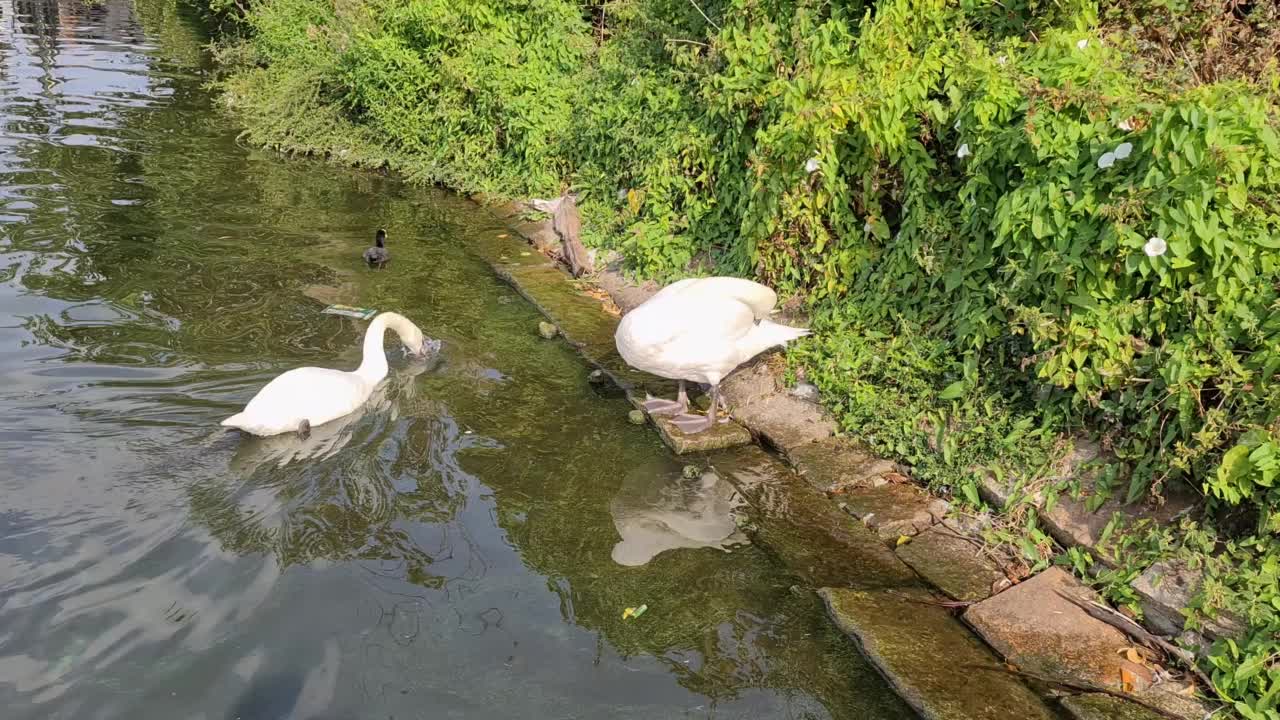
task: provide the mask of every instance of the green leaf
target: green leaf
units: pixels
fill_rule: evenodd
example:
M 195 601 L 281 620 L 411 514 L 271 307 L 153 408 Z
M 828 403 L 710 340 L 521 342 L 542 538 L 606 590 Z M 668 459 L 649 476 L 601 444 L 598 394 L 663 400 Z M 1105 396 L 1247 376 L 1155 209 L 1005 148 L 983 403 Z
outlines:
M 1247 188 L 1241 184 L 1233 184 L 1228 186 L 1227 193 L 1229 201 L 1236 209 L 1241 210 L 1245 209 L 1248 199 L 1248 195 Z
M 950 384 L 939 393 L 938 399 L 943 400 L 954 400 L 964 396 L 966 392 L 966 385 L 965 381 L 961 380 Z

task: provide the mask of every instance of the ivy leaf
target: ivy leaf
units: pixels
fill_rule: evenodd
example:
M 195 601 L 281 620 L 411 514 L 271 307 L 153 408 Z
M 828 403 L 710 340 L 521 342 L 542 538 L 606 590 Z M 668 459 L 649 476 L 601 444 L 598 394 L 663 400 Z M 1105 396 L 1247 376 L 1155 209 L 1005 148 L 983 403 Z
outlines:
M 964 380 L 954 382 L 949 385 L 938 395 L 938 399 L 943 400 L 954 400 L 963 396 L 966 392 L 966 384 Z
M 1233 184 L 1228 187 L 1227 192 L 1228 198 L 1231 203 L 1236 209 L 1241 210 L 1245 209 L 1248 197 L 1247 188 L 1241 184 Z

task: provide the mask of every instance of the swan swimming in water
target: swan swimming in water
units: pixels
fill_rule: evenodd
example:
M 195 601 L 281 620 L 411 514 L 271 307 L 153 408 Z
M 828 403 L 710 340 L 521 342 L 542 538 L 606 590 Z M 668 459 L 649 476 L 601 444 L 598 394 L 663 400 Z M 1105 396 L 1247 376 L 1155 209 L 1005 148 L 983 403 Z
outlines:
M 243 411 L 223 420 L 221 425 L 259 436 L 271 436 L 289 432 L 307 433 L 311 428 L 347 415 L 363 405 L 378 384 L 389 372 L 383 344 L 385 330 L 389 328 L 398 335 L 407 352 L 419 358 L 439 349 L 440 341 L 427 339 L 411 321 L 396 313 L 384 312 L 373 319 L 364 337 L 362 362 L 356 370 L 349 372 L 331 369 L 308 367 L 294 369 L 277 376 L 253 397 Z
M 718 406 L 728 410 L 719 394 L 720 381 L 740 365 L 763 351 L 809 334 L 808 330 L 786 326 L 767 320 L 778 300 L 773 290 L 753 281 L 727 277 L 685 279 L 668 286 L 625 316 L 617 328 L 615 339 L 619 353 L 630 366 L 658 376 L 679 381 L 679 393 L 675 401 L 648 397 L 642 406 L 652 415 L 675 415 L 672 423 L 685 433 L 696 433 L 712 428 L 716 422 Z M 711 406 L 705 417 L 688 414 L 689 403 L 685 387 L 686 380 L 711 384 Z

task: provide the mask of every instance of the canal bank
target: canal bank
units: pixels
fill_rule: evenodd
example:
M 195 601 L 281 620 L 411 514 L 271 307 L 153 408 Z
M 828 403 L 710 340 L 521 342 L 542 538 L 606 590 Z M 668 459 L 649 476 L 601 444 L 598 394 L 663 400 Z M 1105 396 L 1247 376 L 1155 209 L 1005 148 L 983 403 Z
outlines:
M 911 482 L 910 469 L 869 453 L 853 439 L 842 435 L 824 408 L 786 387 L 779 364 L 768 354 L 747 364 L 722 384 L 735 422 L 715 434 L 687 437 L 660 417 L 647 418 L 666 443 L 679 455 L 714 463 L 717 451 L 757 458 L 748 474 L 727 474 L 755 511 L 755 537 L 824 600 L 833 622 L 852 639 L 911 706 L 925 718 L 1069 717 L 1090 720 L 1105 718 L 1202 718 L 1213 708 L 1195 697 L 1197 683 L 1183 668 L 1194 664 L 1194 657 L 1106 607 L 1096 593 L 1056 567 L 1028 577 L 1010 569 L 1010 557 L 982 539 L 982 518 L 960 511 Z M 563 337 L 624 391 L 637 408 L 646 395 L 671 394 L 671 383 L 630 369 L 618 355 L 612 339 L 618 317 L 651 297 L 658 287 L 629 281 L 616 262 L 603 261 L 589 278 L 573 279 L 563 264 L 562 242 L 550 219 L 540 219 L 533 203 L 488 203 L 510 230 L 482 244 L 480 254 L 551 322 Z M 1166 523 L 1189 510 L 1192 500 L 1184 498 L 1151 512 L 1113 502 L 1097 510 L 1066 498 L 1043 512 L 1057 539 L 1068 547 L 1096 548 L 1106 522 L 1116 513 Z M 1153 616 L 1177 616 L 1186 595 L 1158 591 L 1162 577 L 1146 580 L 1145 609 Z M 1094 472 L 1099 450 L 1083 441 L 1061 467 L 1072 477 Z M 1011 486 L 992 477 L 982 491 L 993 505 L 1006 505 Z M 753 440 L 774 452 L 742 449 Z

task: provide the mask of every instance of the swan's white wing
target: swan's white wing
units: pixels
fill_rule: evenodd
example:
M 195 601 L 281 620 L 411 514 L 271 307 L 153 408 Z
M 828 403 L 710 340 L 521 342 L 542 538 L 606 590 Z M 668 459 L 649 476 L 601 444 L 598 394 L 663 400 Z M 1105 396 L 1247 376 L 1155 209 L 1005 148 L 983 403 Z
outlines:
M 745 304 L 732 300 L 714 299 L 701 302 L 696 309 L 688 308 L 681 313 L 666 317 L 661 341 L 637 345 L 624 352 L 624 359 L 641 369 L 660 374 L 666 377 L 684 378 L 704 382 L 717 382 L 740 362 L 737 347 L 739 340 L 748 335 L 755 325 L 752 312 Z
M 748 306 L 757 320 L 771 315 L 777 301 L 776 292 L 764 285 L 748 280 L 730 277 L 695 278 L 688 286 L 679 289 L 680 294 L 688 298 L 688 302 L 693 303 L 695 298 L 713 298 L 738 301 Z
M 242 412 L 223 421 L 222 425 L 236 427 L 255 434 L 268 435 L 297 430 L 302 419 L 315 426 L 348 414 L 360 406 L 368 396 L 370 389 L 356 374 L 336 370 L 306 367 L 289 371 L 275 378 L 253 398 Z

